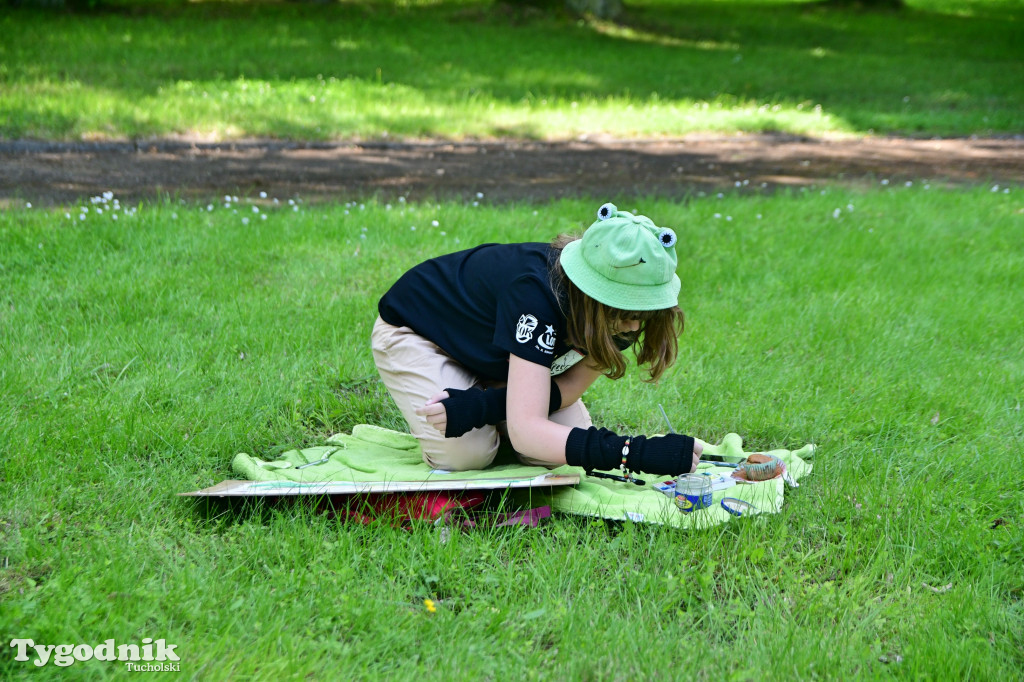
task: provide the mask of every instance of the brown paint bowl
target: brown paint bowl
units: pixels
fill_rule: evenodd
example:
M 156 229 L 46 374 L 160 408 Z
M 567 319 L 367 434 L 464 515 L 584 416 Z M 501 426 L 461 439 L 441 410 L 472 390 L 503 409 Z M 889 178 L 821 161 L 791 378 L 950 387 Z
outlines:
M 781 459 L 760 453 L 755 453 L 750 455 L 737 469 L 732 476 L 738 479 L 751 482 L 769 480 L 781 477 L 784 472 L 784 464 Z

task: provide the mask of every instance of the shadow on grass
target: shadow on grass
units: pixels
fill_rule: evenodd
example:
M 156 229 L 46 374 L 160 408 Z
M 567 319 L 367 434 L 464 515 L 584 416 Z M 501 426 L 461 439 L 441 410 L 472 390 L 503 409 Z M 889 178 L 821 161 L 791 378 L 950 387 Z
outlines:
M 233 119 L 238 110 L 247 110 L 243 133 L 314 139 L 349 135 L 358 122 L 403 136 L 437 135 L 450 108 L 481 101 L 511 107 L 546 107 L 549 102 L 625 100 L 639 104 L 719 102 L 725 106 L 760 104 L 819 107 L 857 130 L 966 132 L 981 126 L 979 107 L 990 112 L 987 123 L 998 131 L 1020 124 L 1021 94 L 1009 85 L 1024 59 L 1017 29 L 1024 12 L 1008 9 L 999 16 L 962 17 L 909 9 L 879 13 L 832 8 L 825 4 L 692 3 L 637 6 L 618 23 L 576 19 L 560 13 L 512 16 L 491 4 L 458 4 L 400 8 L 377 2 L 327 5 L 204 3 L 184 5 L 134 5 L 95 14 L 67 15 L 21 10 L 0 21 L 0 29 L 14 38 L 3 54 L 15 83 L 69 84 L 127 101 L 140 101 L 180 88 L 195 90 L 198 105 L 206 105 L 227 87 L 232 93 L 211 115 Z M 0 131 L 11 138 L 25 135 L 42 117 L 53 130 L 78 135 L 73 114 L 33 109 L 22 113 L 9 104 L 9 121 Z M 290 115 L 261 114 L 262 98 L 289 88 L 295 91 Z M 532 138 L 540 133 L 527 123 L 494 124 L 492 134 Z M 145 134 L 162 134 L 161 123 L 139 120 L 122 123 Z M 307 103 L 324 91 L 331 100 L 323 109 L 312 110 Z M 345 99 L 385 108 L 352 112 Z
M 196 497 L 181 500 L 189 511 L 208 525 L 222 528 L 249 522 L 268 524 L 281 515 L 298 519 L 317 517 L 346 526 L 386 527 L 410 531 L 420 527 L 447 527 L 453 530 L 473 531 L 515 526 L 532 527 L 540 525 L 550 518 L 550 507 L 526 504 L 502 490 L 471 490 L 467 491 L 442 491 L 426 493 L 370 493 L 346 495 L 289 495 L 254 497 Z M 621 528 L 623 522 L 609 519 L 600 521 L 613 534 Z

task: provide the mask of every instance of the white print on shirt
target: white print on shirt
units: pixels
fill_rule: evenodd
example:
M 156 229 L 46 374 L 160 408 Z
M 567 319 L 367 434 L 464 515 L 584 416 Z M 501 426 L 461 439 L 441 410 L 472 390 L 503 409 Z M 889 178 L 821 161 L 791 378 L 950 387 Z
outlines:
M 538 338 L 538 346 L 543 350 L 549 353 L 552 351 L 555 345 L 555 331 L 552 325 L 546 325 L 545 332 Z
M 533 338 L 533 334 L 538 324 L 537 318 L 529 314 L 523 314 L 519 319 L 516 329 L 516 340 L 520 343 L 527 343 Z
M 571 350 L 553 361 L 550 371 L 551 376 L 555 376 L 563 373 L 583 359 L 583 355 L 575 350 Z

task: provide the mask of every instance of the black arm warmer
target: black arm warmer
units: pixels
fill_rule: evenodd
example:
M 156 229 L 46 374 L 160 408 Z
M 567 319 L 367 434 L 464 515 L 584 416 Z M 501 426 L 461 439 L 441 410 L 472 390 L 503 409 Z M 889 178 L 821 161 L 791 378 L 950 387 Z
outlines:
M 459 437 L 475 428 L 497 424 L 506 419 L 507 388 L 489 389 L 472 388 L 464 390 L 448 388 L 449 397 L 439 402 L 445 406 L 447 421 L 445 438 Z M 558 411 L 561 407 L 562 396 L 556 382 L 552 378 L 549 403 L 549 414 Z
M 679 434 L 669 434 L 664 436 L 650 437 L 640 436 L 630 437 L 629 453 L 626 464 L 626 469 L 659 475 L 675 475 L 692 472 L 693 464 L 694 438 Z M 590 428 L 586 429 L 572 428 L 566 444 L 566 460 L 568 464 L 582 467 L 588 471 L 597 470 L 613 470 L 620 467 L 623 447 L 627 438 L 605 429 Z

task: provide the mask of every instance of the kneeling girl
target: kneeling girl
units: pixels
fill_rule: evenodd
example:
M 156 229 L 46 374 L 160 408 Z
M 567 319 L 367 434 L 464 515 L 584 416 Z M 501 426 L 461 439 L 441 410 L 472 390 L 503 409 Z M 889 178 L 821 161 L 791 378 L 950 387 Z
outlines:
M 500 444 L 499 424 L 505 422 L 510 443 L 523 463 L 555 467 L 566 463 L 592 470 L 621 470 L 674 475 L 695 470 L 704 443 L 679 433 L 656 437 L 622 436 L 594 426 L 580 396 L 598 377 L 621 378 L 627 366 L 622 351 L 631 348 L 654 382 L 674 363 L 684 319 L 678 303 L 676 236 L 672 229 L 658 227 L 647 217 L 617 210 L 611 203 L 600 207 L 597 221 L 579 238 L 561 237 L 550 243 L 487 244 L 425 261 L 405 273 L 380 300 L 372 338 L 374 360 L 383 381 L 421 445 L 425 461 L 434 468 L 450 470 L 482 469 L 491 463 Z

